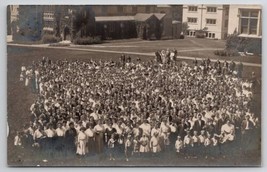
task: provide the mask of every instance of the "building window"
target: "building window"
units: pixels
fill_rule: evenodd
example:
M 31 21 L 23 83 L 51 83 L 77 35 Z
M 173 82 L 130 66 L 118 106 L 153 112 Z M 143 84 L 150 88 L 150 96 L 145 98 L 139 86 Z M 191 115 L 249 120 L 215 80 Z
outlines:
M 215 38 L 215 33 L 206 33 L 206 37 L 211 38 Z
M 108 26 L 109 30 L 109 32 L 114 32 L 115 30 L 115 24 L 114 23 L 110 23 Z
M 216 13 L 217 12 L 217 8 L 215 7 L 207 7 L 207 12 L 214 13 Z
M 216 19 L 206 19 L 206 24 L 208 24 L 215 25 L 216 23 Z
M 146 13 L 150 13 L 150 6 L 147 5 L 145 9 Z
M 188 9 L 188 11 L 192 11 L 196 12 L 198 9 L 198 7 L 196 6 L 189 6 Z
M 228 20 L 229 19 L 225 20 L 224 27 L 228 27 Z
M 132 11 L 133 13 L 137 13 L 137 6 L 132 6 Z
M 188 23 L 197 23 L 197 18 L 188 18 Z
M 229 9 L 226 9 L 225 12 L 225 16 L 229 16 Z
M 106 15 L 107 13 L 107 6 L 103 5 L 101 9 L 102 15 Z
M 194 35 L 195 37 L 195 31 L 189 31 L 189 34 L 188 35 L 193 37 Z
M 240 30 L 241 34 L 250 34 L 255 35 L 257 34 L 258 24 L 258 16 L 259 10 L 241 10 L 240 13 L 241 14 L 240 17 L 240 26 L 241 26 Z
M 175 19 L 179 18 L 179 13 L 175 12 L 173 14 L 173 18 Z
M 123 13 L 123 6 L 120 5 L 116 8 L 118 9 L 118 13 Z
M 187 29 L 186 34 L 187 35 L 189 35 L 189 31 Z

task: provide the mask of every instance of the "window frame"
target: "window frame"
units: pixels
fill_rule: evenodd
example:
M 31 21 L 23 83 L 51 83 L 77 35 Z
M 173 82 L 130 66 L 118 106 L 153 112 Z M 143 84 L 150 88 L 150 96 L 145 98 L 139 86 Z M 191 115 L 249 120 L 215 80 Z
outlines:
M 207 13 L 217 13 L 217 7 L 207 7 Z M 215 9 L 215 11 L 211 10 L 210 12 L 209 9 Z
M 224 27 L 227 28 L 228 28 L 229 24 L 229 20 L 227 19 L 225 19 L 224 22 Z
M 240 29 L 239 27 L 240 34 L 253 35 L 258 35 L 258 22 L 260 22 L 259 15 L 260 10 L 258 9 L 239 9 L 239 25 Z M 252 26 L 251 24 L 252 20 L 257 20 L 256 25 L 256 27 L 254 28 L 250 26 Z M 247 20 L 247 24 L 246 25 L 242 25 L 242 20 Z M 248 13 L 247 17 L 246 15 L 242 16 L 243 12 L 248 12 Z M 257 16 L 254 16 L 251 14 L 255 12 L 257 12 Z M 244 30 L 245 27 L 246 32 L 242 31 Z M 252 34 L 252 30 L 257 32 L 253 32 Z
M 118 13 L 123 13 L 123 6 L 122 5 L 118 5 L 117 8 Z
M 196 17 L 188 17 L 187 20 L 188 23 L 193 24 L 197 24 L 198 20 L 198 18 Z M 189 19 L 195 19 L 195 22 L 190 21 Z
M 198 6 L 196 6 L 190 5 L 192 6 L 188 6 L 188 12 L 197 12 L 198 10 Z M 197 9 L 195 10 L 189 10 L 191 9 Z
M 206 18 L 206 25 L 216 25 L 217 24 L 217 20 L 216 19 Z M 209 21 L 216 21 L 214 22 L 207 22 Z

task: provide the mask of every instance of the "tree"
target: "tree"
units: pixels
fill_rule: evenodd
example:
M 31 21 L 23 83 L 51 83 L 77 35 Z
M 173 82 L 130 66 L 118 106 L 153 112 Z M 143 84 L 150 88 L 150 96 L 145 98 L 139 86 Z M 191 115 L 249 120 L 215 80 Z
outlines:
M 232 34 L 227 37 L 226 44 L 226 49 L 233 50 L 233 49 L 239 51 L 245 51 L 247 48 L 248 43 L 248 39 L 246 38 L 240 38 L 238 33 L 235 31 L 234 30 L 233 34 Z
M 187 22 L 183 22 L 182 25 L 182 31 L 184 35 L 185 35 L 189 27 Z
M 234 31 L 233 34 L 232 34 L 228 36 L 226 41 L 226 45 L 225 49 L 228 50 L 234 50 L 240 52 L 248 52 L 256 54 L 261 54 L 262 49 L 261 43 L 262 45 L 261 39 L 252 38 L 240 37 L 239 36 L 238 32 Z
M 42 31 L 42 16 L 43 12 L 42 11 L 42 7 L 37 5 L 20 5 L 18 9 L 18 17 L 16 22 L 18 30 L 18 34 L 17 32 L 15 38 L 16 40 L 29 41 L 33 41 L 40 40 Z

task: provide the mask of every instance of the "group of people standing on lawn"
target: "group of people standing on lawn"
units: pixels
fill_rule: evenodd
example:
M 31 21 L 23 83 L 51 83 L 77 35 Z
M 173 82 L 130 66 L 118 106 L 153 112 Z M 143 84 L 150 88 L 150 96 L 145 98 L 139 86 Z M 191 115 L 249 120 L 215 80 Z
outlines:
M 97 61 L 59 60 L 53 61 L 45 57 L 41 60 L 33 63 L 30 67 L 22 66 L 20 79 L 26 86 L 30 85 L 37 97 L 30 108 L 29 121 L 15 138 L 15 145 L 38 149 L 44 151 L 49 151 L 52 155 L 56 152 L 60 152 L 65 155 L 76 154 L 82 156 L 86 155 L 105 154 L 111 161 L 122 156 L 128 161 L 132 156 L 161 156 L 165 153 L 176 152 L 178 156 L 182 156 L 188 158 L 201 156 L 214 157 L 231 152 L 231 147 L 236 147 L 247 150 L 257 142 L 255 134 L 259 128 L 259 121 L 258 116 L 254 114 L 254 105 L 252 85 L 252 80 L 243 79 L 241 67 L 233 62 L 218 62 L 213 63 L 208 59 L 194 60 L 192 64 L 175 60 L 165 63 L 158 61 L 142 61 L 138 58 L 135 62 L 130 57 L 126 58 L 124 54 L 119 61 Z

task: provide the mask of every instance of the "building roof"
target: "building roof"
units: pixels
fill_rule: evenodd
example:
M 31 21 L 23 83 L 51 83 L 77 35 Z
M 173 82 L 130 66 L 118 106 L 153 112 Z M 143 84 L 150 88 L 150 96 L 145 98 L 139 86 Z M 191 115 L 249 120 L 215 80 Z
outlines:
M 167 15 L 163 13 L 154 13 L 155 16 L 160 20 L 165 16 Z
M 158 20 L 162 20 L 162 18 L 167 14 L 159 13 L 138 13 L 134 16 L 96 16 L 95 19 L 96 22 L 104 22 L 121 21 L 146 21 L 152 17 L 153 16 L 155 16 Z
M 135 20 L 138 21 L 146 21 L 153 16 L 155 16 L 155 17 L 160 20 L 167 14 L 161 13 L 137 13 L 135 16 Z
M 161 5 L 157 5 L 157 7 L 162 8 L 170 8 L 172 6 L 168 5 L 160 4 Z
M 98 22 L 114 21 L 133 21 L 135 20 L 134 16 L 97 16 L 96 18 L 95 16 L 95 21 Z
M 146 21 L 153 16 L 153 13 L 137 13 L 134 18 L 135 18 L 136 21 Z

